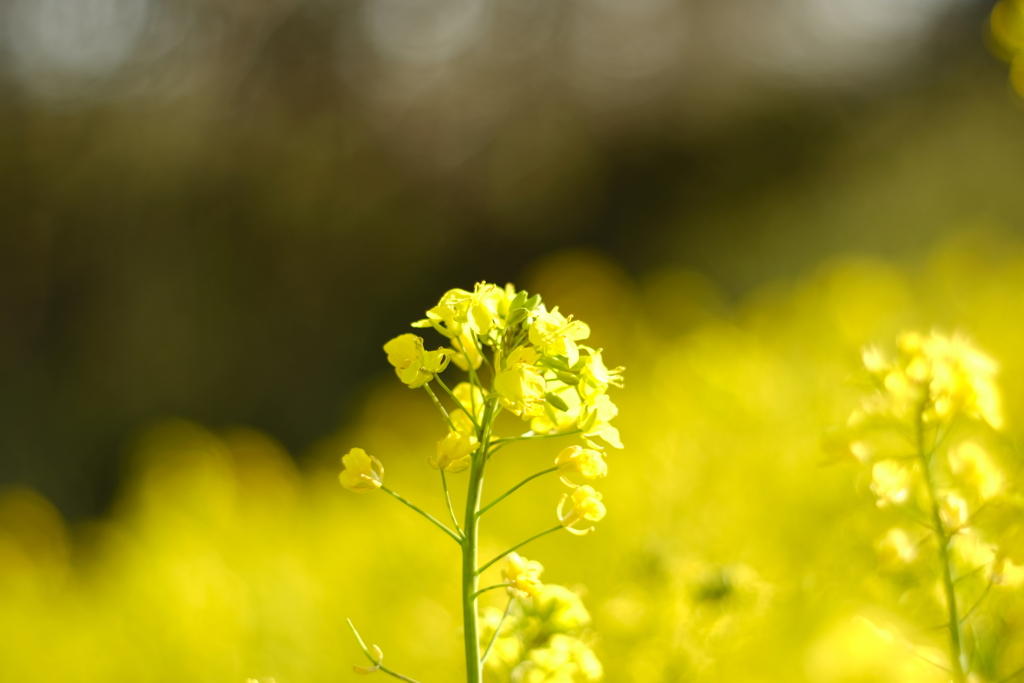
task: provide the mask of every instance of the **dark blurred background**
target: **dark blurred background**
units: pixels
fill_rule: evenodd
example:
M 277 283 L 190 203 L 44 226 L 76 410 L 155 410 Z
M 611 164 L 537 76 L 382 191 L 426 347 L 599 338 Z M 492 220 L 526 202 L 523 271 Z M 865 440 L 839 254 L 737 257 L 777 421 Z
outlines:
M 297 455 L 343 423 L 370 381 L 388 371 L 380 347 L 452 286 L 469 287 L 478 279 L 525 282 L 538 259 L 573 247 L 596 250 L 641 284 L 679 267 L 702 273 L 733 298 L 766 281 L 796 276 L 831 256 L 856 252 L 910 260 L 944 235 L 981 224 L 1012 232 L 1024 226 L 1024 113 L 987 41 L 991 2 L 963 0 L 362 0 L 0 0 L 0 483 L 35 486 L 72 519 L 98 514 L 110 504 L 131 435 L 158 418 L 176 414 L 214 426 L 242 423 L 266 430 Z

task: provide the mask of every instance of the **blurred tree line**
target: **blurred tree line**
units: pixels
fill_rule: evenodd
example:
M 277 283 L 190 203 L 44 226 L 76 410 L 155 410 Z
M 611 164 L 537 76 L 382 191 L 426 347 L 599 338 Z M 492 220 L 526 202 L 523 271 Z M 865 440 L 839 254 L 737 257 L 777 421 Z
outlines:
M 605 253 L 641 282 L 680 265 L 704 273 L 734 297 L 763 282 L 792 276 L 833 255 L 864 252 L 911 258 L 941 236 L 978 223 L 1015 229 L 1024 224 L 1024 116 L 1008 92 L 1005 68 L 987 53 L 982 38 L 990 2 L 941 3 L 939 18 L 916 26 L 914 50 L 881 52 L 882 64 L 788 80 L 720 57 L 729 40 L 643 33 L 683 12 L 693 26 L 717 27 L 751 63 L 772 55 L 749 34 L 758 16 L 740 18 L 709 2 L 648 3 L 630 19 L 640 38 L 602 28 L 622 7 L 610 2 L 592 16 L 569 4 L 450 2 L 425 3 L 426 38 L 395 19 L 409 7 L 392 0 L 377 15 L 357 4 L 289 1 L 207 3 L 82 0 L 110 10 L 143 7 L 131 51 L 46 52 L 53 0 L 33 4 L 7 0 L 0 60 L 0 481 L 38 488 L 72 518 L 97 514 L 111 500 L 127 438 L 159 416 L 178 415 L 210 425 L 248 424 L 271 433 L 296 453 L 337 427 L 374 377 L 388 372 L 378 342 L 396 335 L 395 320 L 414 319 L 439 291 L 483 279 L 523 281 L 538 258 L 581 247 Z M 767 2 L 758 12 L 820 14 L 820 3 Z M 526 40 L 545 25 L 554 37 L 531 53 Z M 873 43 L 843 43 L 820 35 L 861 59 Z M 465 37 L 472 12 L 482 12 L 475 43 Z M 683 46 L 682 52 L 636 52 L 647 45 Z M 606 40 L 611 67 L 590 57 Z M 808 50 L 796 63 L 833 64 Z M 895 21 L 908 11 L 906 1 L 885 9 Z M 909 34 L 891 34 L 890 43 L 909 46 Z M 835 65 L 857 61 L 839 53 Z

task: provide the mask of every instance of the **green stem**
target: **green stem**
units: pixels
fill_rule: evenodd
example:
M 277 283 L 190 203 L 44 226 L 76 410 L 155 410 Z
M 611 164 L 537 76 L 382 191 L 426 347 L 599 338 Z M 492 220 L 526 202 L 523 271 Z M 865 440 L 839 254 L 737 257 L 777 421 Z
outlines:
M 463 551 L 462 577 L 464 637 L 467 677 L 467 683 L 482 683 L 482 666 L 480 658 L 479 625 L 477 602 L 478 579 L 476 568 L 478 557 L 479 525 L 478 512 L 482 495 L 484 473 L 490 441 L 490 432 L 495 411 L 493 402 L 487 402 L 482 418 L 483 428 L 477 427 L 477 433 L 481 444 L 473 458 L 467 494 L 462 545 Z
M 439 470 L 441 477 L 447 508 L 454 526 L 460 537 L 464 535 L 456 517 L 449 492 L 444 469 L 443 468 Z
M 524 485 L 534 479 L 546 474 L 557 471 L 559 467 L 553 467 L 531 475 L 517 484 L 480 510 L 477 514 L 477 516 L 481 516 L 495 505 L 510 495 Z
M 380 661 L 375 661 L 350 618 L 347 622 L 364 654 L 378 670 L 407 683 L 419 683 L 413 679 L 398 673 L 382 665 L 382 656 Z
M 439 375 L 435 375 L 435 379 L 442 388 L 452 399 L 461 410 L 467 415 L 479 435 L 481 432 L 480 424 L 478 424 L 472 412 L 466 408 L 441 379 Z
M 451 431 L 457 431 L 448 413 L 440 402 L 435 394 L 430 387 L 429 383 L 423 385 L 423 387 L 442 414 Z
M 944 591 L 947 602 L 950 638 L 951 671 L 954 683 L 966 683 L 964 664 L 961 626 L 955 592 L 955 582 L 952 575 L 952 560 L 949 549 L 951 538 L 947 534 L 942 521 L 936 490 L 930 471 L 930 457 L 934 451 L 930 452 L 926 451 L 924 441 L 923 409 L 917 413 L 916 428 L 916 442 L 924 480 L 931 500 L 931 516 L 938 542 L 939 557 Z
M 485 663 L 487 658 L 498 638 L 503 624 L 510 612 L 514 599 L 510 598 L 507 606 L 496 628 L 480 661 L 481 665 Z
M 495 563 L 521 547 L 547 534 L 563 529 L 562 525 L 560 524 L 539 533 L 523 541 L 507 550 L 495 557 L 480 568 L 476 573 L 480 574 Z
M 476 591 L 475 596 L 477 597 L 482 594 L 491 590 L 507 587 L 512 584 L 506 583 L 500 583 L 483 588 Z
M 379 490 L 384 491 L 423 516 L 437 526 L 451 537 L 458 543 L 462 544 L 462 538 L 449 528 L 431 515 L 421 509 L 390 489 L 382 485 Z
M 520 441 L 535 440 L 562 437 L 581 433 L 583 432 L 579 429 L 549 434 L 537 434 L 530 432 L 519 436 L 498 438 L 494 440 L 494 444 L 499 444 L 503 446 L 509 443 Z

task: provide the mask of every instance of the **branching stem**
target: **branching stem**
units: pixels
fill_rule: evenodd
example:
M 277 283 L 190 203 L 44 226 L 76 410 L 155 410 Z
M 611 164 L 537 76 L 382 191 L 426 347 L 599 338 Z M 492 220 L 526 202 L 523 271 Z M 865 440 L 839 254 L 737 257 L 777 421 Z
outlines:
M 426 518 L 450 536 L 457 543 L 462 544 L 462 537 L 461 537 L 437 519 L 392 490 L 383 485 L 379 488 Z

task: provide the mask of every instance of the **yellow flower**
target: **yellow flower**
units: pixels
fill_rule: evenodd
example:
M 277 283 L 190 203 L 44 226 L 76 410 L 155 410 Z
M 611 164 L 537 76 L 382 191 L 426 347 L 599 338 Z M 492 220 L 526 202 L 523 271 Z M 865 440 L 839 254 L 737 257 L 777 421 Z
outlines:
M 530 363 L 537 356 L 532 350 L 520 347 L 509 355 L 507 369 L 499 373 L 494 380 L 494 388 L 502 405 L 519 417 L 536 417 L 543 414 L 546 391 L 546 383 L 539 369 Z
M 972 486 L 981 500 L 986 501 L 1000 494 L 1004 486 L 1004 476 L 982 447 L 973 441 L 967 441 L 950 450 L 948 456 L 950 469 L 953 474 L 961 478 L 968 484 Z
M 576 485 L 567 478 L 567 474 L 576 473 L 588 479 L 604 478 L 607 474 L 607 465 L 604 460 L 604 456 L 599 450 L 585 449 L 578 445 L 572 445 L 564 449 L 556 456 L 555 463 L 559 470 L 562 481 L 571 487 Z
M 411 388 L 419 388 L 433 379 L 434 375 L 444 370 L 449 362 L 451 351 L 442 347 L 434 351 L 424 351 L 423 338 L 410 334 L 403 334 L 389 341 L 384 347 L 389 363 L 393 365 L 399 378 Z
M 478 447 L 477 437 L 456 431 L 452 431 L 444 438 L 438 442 L 435 455 L 429 456 L 428 461 L 431 467 L 453 473 L 458 473 L 467 469 L 471 463 L 471 455 Z
M 601 494 L 588 485 L 577 487 L 571 494 L 564 494 L 558 505 L 557 513 L 562 526 L 568 531 L 577 535 L 582 535 L 594 530 L 593 526 L 583 530 L 578 530 L 572 527 L 581 521 L 598 522 L 606 515 L 606 509 L 603 503 Z M 564 512 L 565 504 L 571 497 L 572 507 L 568 512 Z
M 547 386 L 548 392 L 559 395 L 569 410 L 563 411 L 554 406 L 549 402 L 545 404 L 543 414 L 532 419 L 530 425 L 532 431 L 539 434 L 567 431 L 576 428 L 581 407 L 581 401 L 576 391 L 560 391 L 565 385 L 559 382 L 549 382 Z
M 503 289 L 491 284 L 482 282 L 476 284 L 472 293 L 461 289 L 452 289 L 445 293 L 438 304 L 426 312 L 427 318 L 413 323 L 413 327 L 433 327 L 441 334 L 452 339 L 459 337 L 471 331 L 480 336 L 487 335 L 494 327 L 502 325 L 508 308 L 508 302 L 514 295 L 514 288 L 508 286 Z
M 531 606 L 525 606 L 530 614 L 539 618 L 544 622 L 546 627 L 557 632 L 568 632 L 577 631 L 589 625 L 591 618 L 580 596 L 573 591 L 563 586 L 555 584 L 545 584 Z
M 544 586 L 538 577 L 543 570 L 543 566 L 539 562 L 527 560 L 514 552 L 507 556 L 506 566 L 502 571 L 503 578 L 509 585 L 508 594 L 523 599 L 527 597 L 536 597 Z
M 473 424 L 474 419 L 478 425 L 483 415 L 485 395 L 480 388 L 467 382 L 461 382 L 451 391 L 459 403 L 469 411 L 469 415 L 458 407 L 449 414 L 456 431 L 465 434 L 474 433 L 475 428 Z
M 938 498 L 940 516 L 947 533 L 953 534 L 957 532 L 966 526 L 970 518 L 970 512 L 967 502 L 962 498 L 956 494 L 947 492 L 939 495 Z
M 976 349 L 965 338 L 955 335 L 950 337 L 934 332 L 927 337 L 915 332 L 904 332 L 897 339 L 898 355 L 894 361 L 887 361 L 876 348 L 865 349 L 863 356 L 865 367 L 880 379 L 884 388 L 884 396 L 867 399 L 861 407 L 868 413 L 889 413 L 899 419 L 909 419 L 920 409 L 926 422 L 947 421 L 960 412 L 998 429 L 1003 425 L 1001 399 L 995 380 L 998 368 L 994 361 Z
M 369 456 L 362 448 L 353 448 L 341 458 L 345 469 L 339 474 L 340 483 L 350 490 L 357 492 L 365 492 L 377 489 L 382 485 L 384 470 L 382 463 L 375 456 Z
M 906 530 L 895 527 L 890 529 L 876 545 L 877 550 L 883 565 L 890 567 L 897 567 L 910 564 L 917 558 L 919 541 L 911 536 Z
M 892 504 L 902 504 L 908 500 L 914 470 L 891 460 L 884 460 L 874 464 L 872 468 L 872 482 L 870 486 L 872 492 L 878 497 L 877 504 L 880 508 Z
M 589 337 L 590 331 L 588 326 L 580 321 L 567 318 L 559 313 L 557 307 L 550 312 L 540 312 L 534 319 L 529 331 L 530 342 L 545 356 L 566 356 L 569 366 L 575 365 L 579 358 L 578 348 L 575 342 Z
M 579 372 L 579 383 L 577 387 L 582 400 L 589 402 L 606 392 L 609 385 L 621 387 L 623 385 L 621 376 L 625 368 L 620 367 L 610 370 L 604 365 L 601 351 L 587 350 L 591 353 L 583 359 L 583 365 Z
M 564 634 L 554 634 L 545 646 L 531 650 L 523 670 L 522 683 L 574 683 L 578 681 L 595 682 L 603 678 L 603 668 L 591 649 L 585 642 L 578 638 Z
M 605 393 L 596 397 L 590 402 L 585 403 L 581 406 L 577 421 L 579 428 L 588 436 L 595 436 L 600 438 L 608 444 L 617 449 L 623 448 L 618 430 L 608 422 L 618 414 L 618 408 Z

